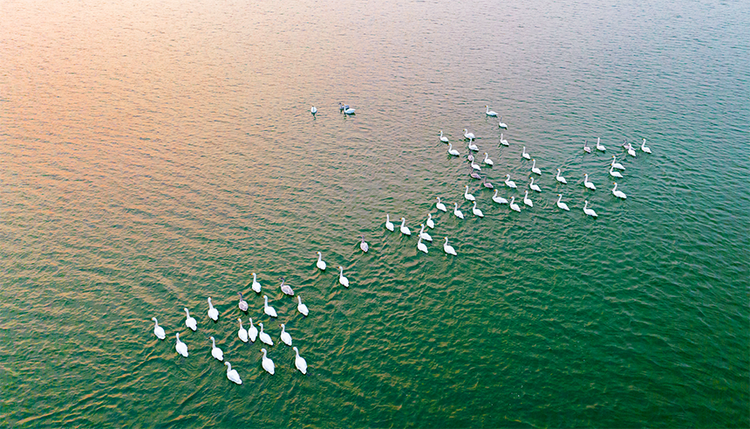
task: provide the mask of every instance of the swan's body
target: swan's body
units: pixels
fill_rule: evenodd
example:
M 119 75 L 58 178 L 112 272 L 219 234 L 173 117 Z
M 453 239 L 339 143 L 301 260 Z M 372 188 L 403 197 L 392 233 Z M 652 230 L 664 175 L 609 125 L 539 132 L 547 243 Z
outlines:
M 389 231 L 393 232 L 395 228 L 393 223 L 390 221 L 389 214 L 387 214 L 386 217 L 386 221 L 385 226 Z
M 528 197 L 528 190 L 526 190 L 525 193 L 523 201 L 525 205 L 526 205 L 533 208 L 533 203 Z
M 402 217 L 401 220 L 402 222 L 400 227 L 400 231 L 403 235 L 410 236 L 411 234 L 410 230 L 409 228 L 405 226 L 405 218 Z
M 223 361 L 223 351 L 215 345 L 215 339 L 212 335 L 210 338 L 212 342 L 212 349 L 211 353 L 214 358 L 220 361 Z
M 495 193 L 493 197 L 492 198 L 493 201 L 499 204 L 508 204 L 508 200 L 505 199 L 505 198 L 498 196 L 498 190 L 495 190 Z
M 179 339 L 179 333 L 176 333 L 176 346 L 175 346 L 177 353 L 186 358 L 188 357 L 188 348 L 186 344 Z
M 316 252 L 318 256 L 318 259 L 316 263 L 316 267 L 321 270 L 323 271 L 325 270 L 327 265 L 326 264 L 322 259 L 322 255 L 320 251 Z
M 369 246 L 367 242 L 365 240 L 364 236 L 360 236 L 361 238 L 360 249 L 365 253 L 367 253 L 369 250 Z
M 353 115 L 355 113 L 355 109 L 353 108 L 345 108 L 343 112 L 348 115 Z
M 426 255 L 428 252 L 427 246 L 423 243 L 422 242 L 422 238 L 420 237 L 419 236 L 417 246 L 418 250 L 424 252 Z
M 469 150 L 477 152 L 479 149 L 477 145 L 472 142 L 474 141 L 470 140 L 469 141 L 467 145 Z
M 269 373 L 269 374 L 274 375 L 275 371 L 275 366 L 273 362 L 270 358 L 267 357 L 267 352 L 265 348 L 261 350 L 263 354 L 262 361 L 262 365 L 263 369 Z
M 483 212 L 479 209 L 478 209 L 476 205 L 476 201 L 474 201 L 472 211 L 474 215 L 478 217 L 483 218 L 484 216 Z
M 280 288 L 283 293 L 289 296 L 294 296 L 294 292 L 293 290 L 289 285 L 285 284 L 285 278 L 281 276 L 280 280 L 281 280 Z
M 277 317 L 277 315 L 276 311 L 273 307 L 268 305 L 268 299 L 267 295 L 264 295 L 264 313 L 271 317 Z
M 340 272 L 339 279 L 339 283 L 344 286 L 348 288 L 349 286 L 349 282 L 348 278 L 343 275 L 343 267 L 339 266 Z
M 596 218 L 597 216 L 596 212 L 592 209 L 587 208 L 588 202 L 589 201 L 585 201 L 585 204 L 583 210 L 586 215 Z
M 627 197 L 625 193 L 619 190 L 617 190 L 617 184 L 615 181 L 614 186 L 614 187 L 612 190 L 612 194 L 617 197 L 621 199 L 626 199 Z
M 273 342 L 269 334 L 265 332 L 264 331 L 264 327 L 262 322 L 259 323 L 260 329 L 259 334 L 259 338 L 261 342 L 270 346 L 273 346 Z
M 248 332 L 242 325 L 242 323 L 241 319 L 238 319 L 240 326 L 239 330 L 238 331 L 238 336 L 242 342 L 248 342 L 249 339 Z
M 470 165 L 472 168 L 473 169 L 477 171 L 481 171 L 481 167 L 472 160 Z
M 486 107 L 486 115 L 492 117 L 497 117 L 497 113 L 493 111 L 489 110 L 489 108 L 487 104 Z
M 254 343 L 256 340 L 258 336 L 258 329 L 254 326 L 252 318 L 249 318 L 250 326 L 247 330 L 248 334 L 249 340 Z
M 510 188 L 515 189 L 517 189 L 516 183 L 510 180 L 510 175 L 508 174 L 504 183 Z
M 629 155 L 633 157 L 636 157 L 636 152 L 632 145 L 633 144 L 628 143 L 626 148 Z
M 247 312 L 248 308 L 248 303 L 244 299 L 241 292 L 238 292 L 238 294 L 240 298 L 238 304 L 239 309 L 244 312 Z
M 214 308 L 212 304 L 211 298 L 209 296 L 208 301 L 209 307 L 208 314 L 209 318 L 211 318 L 214 322 L 218 321 L 219 314 L 217 309 Z
M 469 133 L 467 129 L 464 129 L 463 132 L 465 139 L 472 140 L 476 138 L 474 134 L 473 133 Z
M 261 285 L 257 280 L 257 278 L 256 273 L 252 273 L 253 277 L 252 288 L 254 292 L 259 293 L 261 292 Z
M 503 129 L 507 129 L 508 128 L 507 124 L 502 121 L 502 116 L 499 120 L 498 127 Z
M 344 110 L 349 108 L 349 105 L 344 105 L 340 102 L 339 101 L 339 106 L 340 112 L 343 112 Z
M 569 206 L 568 208 L 567 204 L 561 202 L 562 196 L 562 194 L 558 194 L 557 206 L 558 207 L 563 210 L 568 211 L 569 211 Z
M 241 386 L 242 382 L 242 381 L 237 371 L 232 369 L 230 363 L 228 362 L 224 362 L 227 367 L 227 378 L 231 381 Z
M 529 160 L 531 160 L 530 154 L 527 153 L 526 150 L 525 146 L 523 146 L 522 155 L 523 158 Z
M 449 143 L 449 139 L 443 135 L 443 131 L 441 129 L 440 131 L 440 141 L 444 143 Z
M 514 197 L 512 197 L 510 202 L 510 206 L 511 210 L 515 211 L 520 213 L 521 211 L 520 207 L 514 201 Z
M 505 139 L 503 133 L 501 133 L 500 139 L 500 143 L 505 146 L 509 146 L 509 143 L 507 139 Z
M 195 332 L 197 329 L 197 323 L 195 318 L 191 317 L 187 308 L 183 308 L 186 314 L 186 319 L 185 323 L 188 328 Z
M 448 254 L 452 255 L 457 256 L 457 254 L 454 248 L 448 244 L 448 239 L 449 238 L 445 237 L 445 242 L 443 246 L 444 250 L 445 253 Z
M 280 338 L 282 342 L 288 346 L 292 347 L 292 339 L 290 334 L 285 331 L 285 324 L 281 324 L 282 332 L 281 330 Z
M 537 169 L 535 162 L 535 159 L 532 159 L 532 166 L 531 170 L 533 174 L 534 173 L 538 175 L 541 175 L 541 171 L 538 167 Z
M 594 184 L 588 180 L 588 174 L 585 174 L 584 181 L 584 183 L 583 181 L 585 187 L 591 190 L 596 190 L 596 188 Z
M 448 154 L 454 156 L 460 156 L 460 154 L 458 151 L 458 150 L 452 148 L 452 144 L 450 143 L 449 142 Z
M 617 162 L 616 161 L 616 157 L 617 156 L 613 155 L 613 160 L 611 164 L 612 167 L 619 170 L 625 170 L 625 167 L 621 164 Z
M 623 177 L 622 174 L 616 171 L 614 171 L 614 166 L 611 166 L 609 173 L 612 177 L 618 178 L 622 178 Z
M 532 177 L 530 177 L 531 183 L 530 181 L 529 188 L 537 192 L 541 192 L 541 188 L 536 184 L 534 184 L 534 178 Z
M 475 201 L 475 197 L 471 194 L 468 193 L 468 185 L 466 185 L 465 188 L 465 192 L 464 196 L 466 200 L 473 201 Z
M 607 150 L 606 149 L 604 146 L 600 144 L 600 138 L 597 138 L 596 149 L 603 152 Z
M 593 152 L 592 151 L 591 148 L 587 146 L 587 140 L 584 140 L 584 144 L 583 148 L 584 152 L 589 153 Z
M 436 197 L 437 201 L 436 206 L 437 209 L 444 212 L 447 212 L 447 209 L 445 205 L 441 202 L 440 197 Z
M 479 173 L 472 169 L 470 169 L 470 177 L 471 177 L 477 180 L 481 180 L 482 176 Z
M 163 340 L 165 339 L 166 335 L 164 329 L 160 326 L 158 324 L 158 320 L 154 317 L 151 319 L 155 322 L 154 329 L 154 334 L 158 339 Z
M 488 153 L 485 152 L 484 155 L 485 155 L 483 161 L 484 164 L 492 166 L 494 165 L 494 162 L 488 157 Z
M 646 146 L 646 139 L 643 139 L 640 149 L 644 152 L 650 154 L 653 152 Z
M 315 115 L 317 112 L 318 111 L 316 107 L 314 106 L 312 106 L 310 110 L 312 115 Z
M 561 175 L 561 170 L 559 169 L 557 169 L 557 173 L 556 177 L 555 177 L 558 182 L 563 184 L 567 184 L 567 180 L 562 176 Z
M 298 294 L 298 304 L 297 308 L 299 312 L 305 316 L 307 316 L 309 313 L 308 307 L 304 304 L 302 303 L 301 298 Z
M 433 221 L 432 216 L 429 212 L 428 215 L 428 217 L 426 221 L 426 225 L 430 228 L 433 229 L 435 226 L 434 219 Z
M 464 216 L 462 212 L 458 208 L 458 207 L 457 203 L 454 203 L 454 215 L 459 218 L 464 220 Z
M 293 347 L 293 351 L 294 350 L 296 355 L 295 360 L 295 365 L 296 367 L 301 373 L 306 374 L 307 370 L 307 364 L 305 359 L 301 357 L 297 348 L 298 347 Z
M 431 242 L 432 242 L 432 238 L 431 237 L 428 233 L 424 231 L 425 227 L 424 224 L 420 224 L 421 229 L 419 235 L 420 238 L 426 241 Z

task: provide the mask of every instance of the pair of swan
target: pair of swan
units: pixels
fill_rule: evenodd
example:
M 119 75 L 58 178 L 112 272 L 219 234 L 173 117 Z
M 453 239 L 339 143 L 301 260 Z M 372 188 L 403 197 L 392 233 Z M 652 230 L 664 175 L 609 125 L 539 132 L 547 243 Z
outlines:
M 468 193 L 468 185 L 465 186 L 465 191 L 464 195 L 465 199 L 471 201 L 475 201 L 475 197 L 471 194 Z
M 500 143 L 505 146 L 509 146 L 509 141 L 504 138 L 504 134 L 502 133 L 501 132 L 500 139 Z
M 451 143 L 449 143 L 448 154 L 454 156 L 460 156 L 460 154 L 455 148 L 454 150 Z
M 526 152 L 526 150 L 525 146 L 523 146 L 522 155 L 521 153 L 522 158 L 529 160 L 531 160 L 530 154 Z
M 361 238 L 360 249 L 365 253 L 367 253 L 369 250 L 369 246 L 365 239 L 363 235 L 361 235 L 360 238 Z
M 458 208 L 458 204 L 456 203 L 454 203 L 454 212 L 453 210 L 454 215 L 460 219 L 464 220 L 464 216 L 462 212 Z
M 530 177 L 531 183 L 530 181 L 529 188 L 537 192 L 541 192 L 541 188 L 536 184 L 534 184 L 534 178 L 532 177 Z
M 484 154 L 484 158 L 482 162 L 487 165 L 494 166 L 494 162 L 488 157 L 488 153 L 485 152 Z
M 250 328 L 246 329 L 243 327 L 241 318 L 238 318 L 238 320 L 240 327 L 238 331 L 238 336 L 242 342 L 248 342 L 248 340 L 254 343 L 257 337 L 258 333 L 257 328 L 253 325 L 252 318 L 249 318 L 250 324 Z
M 290 296 L 294 296 L 294 292 L 292 288 L 288 285 L 285 283 L 285 279 L 284 277 L 280 277 L 281 282 L 280 287 L 281 291 L 286 295 Z
M 525 205 L 529 206 L 529 207 L 533 208 L 533 202 L 528 197 L 528 190 L 526 190 L 525 193 L 523 201 Z
M 482 184 L 485 188 L 490 189 L 494 189 L 494 185 L 492 183 L 488 182 L 487 183 L 486 177 L 483 177 L 482 180 Z
M 619 190 L 617 190 L 617 186 L 618 186 L 616 182 L 614 182 L 614 187 L 612 190 L 612 194 L 617 197 L 621 199 L 626 199 L 627 197 L 625 193 Z
M 322 271 L 325 271 L 327 265 L 326 264 L 322 259 L 322 255 L 320 251 L 316 252 L 318 256 L 318 259 L 316 263 L 316 267 Z
M 532 159 L 532 166 L 531 171 L 536 174 L 539 175 L 541 175 L 541 171 L 540 169 L 536 167 L 535 159 Z
M 219 315 L 218 310 L 213 307 L 212 302 L 210 296 L 208 299 L 209 308 L 208 313 L 209 318 L 215 322 L 219 321 L 218 320 Z

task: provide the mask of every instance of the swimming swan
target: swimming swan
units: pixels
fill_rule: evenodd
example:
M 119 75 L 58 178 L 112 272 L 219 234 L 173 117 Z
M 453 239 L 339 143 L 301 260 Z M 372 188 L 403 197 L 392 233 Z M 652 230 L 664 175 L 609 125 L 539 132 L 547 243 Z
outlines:
M 444 250 L 445 253 L 448 254 L 452 255 L 457 256 L 457 254 L 454 248 L 448 244 L 448 237 L 445 237 L 445 242 L 443 246 Z
M 164 329 L 160 326 L 158 325 L 158 321 L 154 316 L 152 319 L 155 323 L 154 330 L 154 334 L 158 339 L 163 340 L 166 338 Z
M 261 351 L 263 354 L 262 361 L 262 365 L 263 369 L 269 373 L 269 374 L 274 375 L 275 371 L 275 366 L 273 362 L 270 358 L 267 357 L 267 352 L 265 348 L 264 347 Z
M 230 363 L 228 362 L 224 362 L 227 367 L 227 378 L 231 381 L 241 386 L 242 382 L 242 381 L 237 371 L 232 369 Z
M 592 209 L 587 208 L 588 202 L 589 201 L 585 201 L 585 204 L 583 210 L 586 215 L 596 218 L 597 216 L 596 212 Z

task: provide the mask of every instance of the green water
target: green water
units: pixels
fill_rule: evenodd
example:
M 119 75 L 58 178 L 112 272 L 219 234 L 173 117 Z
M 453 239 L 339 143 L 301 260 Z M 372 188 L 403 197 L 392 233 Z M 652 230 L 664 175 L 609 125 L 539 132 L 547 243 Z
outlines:
M 0 427 L 746 427 L 750 425 L 749 239 L 750 14 L 740 1 L 662 4 L 531 1 L 521 6 L 505 2 L 176 2 L 7 2 L 0 7 Z M 497 205 L 468 173 L 463 128 L 476 133 L 480 160 L 487 151 L 496 165 L 481 170 L 508 200 L 513 195 L 522 207 L 521 214 Z M 272 377 L 261 369 L 261 344 L 244 344 L 236 337 L 239 317 L 263 323 L 277 344 L 267 349 L 277 368 Z M 532 165 L 519 156 L 524 145 L 542 170 L 531 209 L 522 204 Z M 294 369 L 294 352 L 277 340 L 283 322 L 310 368 L 306 377 Z M 244 381 L 240 387 L 227 381 L 225 367 L 211 357 L 211 334 Z M 416 250 L 416 233 L 429 212 L 436 218 L 427 256 Z M 624 178 L 616 180 L 628 200 L 614 198 L 608 168 L 612 153 L 625 165 Z M 311 310 L 306 319 L 278 288 L 283 275 Z M 265 317 L 262 298 L 250 290 L 254 271 L 280 318 Z M 629 157 L 620 145 L 625 138 L 637 146 L 644 137 L 654 154 Z M 460 204 L 466 220 L 435 210 L 435 197 Z M 497 120 L 485 117 L 485 104 L 502 115 L 510 147 L 501 146 Z M 394 222 L 405 216 L 412 237 L 384 229 L 386 212 Z M 486 217 L 477 220 L 462 195 L 467 183 Z M 452 159 L 437 136 L 441 128 L 463 156 Z M 600 136 L 608 152 L 584 154 L 582 140 L 592 145 Z M 185 360 L 173 349 L 177 330 L 191 353 Z M 185 329 L 183 306 L 199 321 L 197 333 Z M 246 316 L 237 309 L 237 291 L 244 292 L 251 306 Z M 221 314 L 216 325 L 207 318 L 209 295 Z M 167 340 L 154 338 L 152 316 L 167 330 Z M 459 256 L 447 257 L 440 246 L 447 235 Z M 336 281 L 339 264 L 352 284 L 347 290 Z M 339 100 L 357 109 L 351 118 L 338 113 Z M 560 192 L 572 211 L 563 213 L 554 203 Z M 520 187 L 515 192 L 501 186 L 507 173 Z M 317 271 L 315 251 L 321 251 L 329 269 Z M 581 211 L 585 199 L 599 215 L 592 220 Z M 581 186 L 585 172 L 598 187 L 593 193 Z M 359 251 L 360 233 L 370 242 L 370 253 Z M 569 184 L 553 180 L 560 167 Z

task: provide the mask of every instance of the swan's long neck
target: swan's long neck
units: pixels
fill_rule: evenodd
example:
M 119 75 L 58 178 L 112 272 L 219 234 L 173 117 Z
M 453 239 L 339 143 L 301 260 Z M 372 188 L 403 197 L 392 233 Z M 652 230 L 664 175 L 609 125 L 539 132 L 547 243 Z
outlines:
M 498 189 L 495 189 L 494 197 L 497 197 L 498 195 Z
M 179 333 L 180 332 L 176 333 L 176 338 L 178 342 L 179 340 Z
M 301 299 L 301 298 L 298 294 L 298 303 L 301 304 L 302 304 Z
M 531 185 L 533 185 L 534 178 L 533 177 L 529 178 L 531 179 Z
M 558 202 L 559 204 L 561 201 L 562 195 L 559 195 Z
M 231 364 L 229 362 L 225 362 L 225 363 L 228 368 L 227 372 L 228 371 L 231 371 Z
M 618 185 L 615 183 L 614 185 L 613 192 L 616 190 Z
M 535 159 L 534 159 L 532 164 L 532 168 L 535 168 Z
M 213 337 L 211 338 L 213 347 L 215 347 L 215 340 Z
M 405 218 L 402 218 L 402 225 L 400 226 L 404 227 L 405 225 Z
M 588 209 L 587 208 L 587 206 L 588 202 L 586 201 L 585 200 L 584 210 Z
M 445 241 L 446 246 L 448 243 L 448 239 L 446 236 Z

